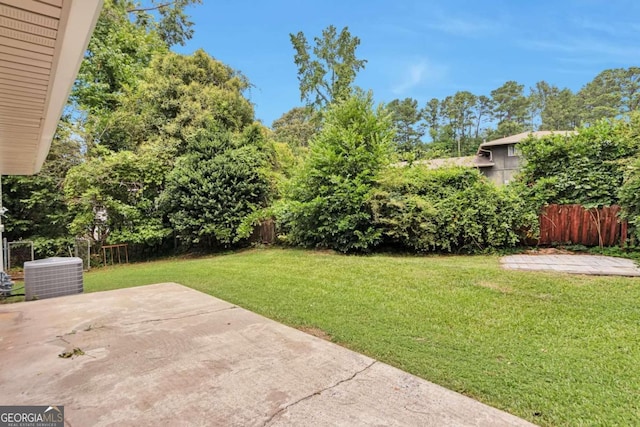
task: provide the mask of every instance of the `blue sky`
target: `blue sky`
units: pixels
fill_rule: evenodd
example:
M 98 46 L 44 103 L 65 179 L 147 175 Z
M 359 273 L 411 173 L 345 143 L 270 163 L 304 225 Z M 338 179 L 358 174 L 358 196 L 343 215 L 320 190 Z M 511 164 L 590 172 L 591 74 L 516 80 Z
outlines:
M 414 0 L 326 1 L 282 0 L 258 1 L 236 0 L 232 2 L 204 0 L 204 4 L 191 7 L 189 11 L 195 23 L 195 36 L 179 52 L 190 53 L 199 48 L 245 74 L 254 86 L 247 95 L 255 105 L 256 117 L 268 126 L 285 112 L 301 104 L 297 76 L 289 34 L 303 31 L 310 41 L 328 26 L 349 27 L 350 33 L 362 39 L 357 56 L 368 61 L 356 80 L 358 86 L 372 91 L 377 102 L 388 102 L 395 98 L 413 97 L 423 106 L 431 98 L 443 98 L 460 90 L 487 95 L 508 80 L 515 80 L 529 88 L 540 80 L 576 91 L 605 69 L 640 65 L 640 0 L 549 0 L 425 1 Z

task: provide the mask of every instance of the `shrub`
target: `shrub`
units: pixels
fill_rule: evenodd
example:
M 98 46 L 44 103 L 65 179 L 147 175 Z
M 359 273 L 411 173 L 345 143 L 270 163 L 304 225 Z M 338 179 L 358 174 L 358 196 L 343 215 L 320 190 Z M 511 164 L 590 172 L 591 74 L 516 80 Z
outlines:
M 638 239 L 640 240 L 640 156 L 637 156 L 628 166 L 623 184 L 619 191 L 620 203 L 623 209 L 622 212 L 622 217 L 628 221 L 633 226 L 633 231 Z
M 522 232 L 535 231 L 537 216 L 510 187 L 498 188 L 487 180 L 477 170 L 457 168 L 431 170 L 421 165 L 405 168 L 388 169 L 380 178 L 377 189 L 371 193 L 369 201 L 374 217 L 374 224 L 383 229 L 386 241 L 421 252 L 433 250 L 450 252 L 457 251 L 474 252 L 492 248 L 515 246 L 521 240 Z
M 369 250 L 377 245 L 381 237 L 381 230 L 374 225 L 369 207 L 366 202 L 377 173 L 388 161 L 393 133 L 390 119 L 383 108 L 374 108 L 371 94 L 359 93 L 330 107 L 326 114 L 322 130 L 311 143 L 309 156 L 301 169 L 293 179 L 288 198 L 287 209 L 283 226 L 288 230 L 287 240 L 291 243 L 309 247 L 326 247 L 344 252 Z
M 553 203 L 566 204 L 578 203 L 588 207 L 606 206 L 619 203 L 618 190 L 623 183 L 624 160 L 638 153 L 639 145 L 637 135 L 640 125 L 640 116 L 632 115 L 629 119 L 610 121 L 603 120 L 591 126 L 579 129 L 576 135 L 569 137 L 558 134 L 537 139 L 533 138 L 518 144 L 525 161 L 519 179 L 526 187 L 525 197 L 536 202 L 540 206 Z
M 198 244 L 209 247 L 218 246 L 229 246 L 238 241 L 244 234 L 241 226 L 249 215 L 266 205 L 270 189 L 265 152 L 260 135 L 249 128 L 239 137 L 212 127 L 202 129 L 188 141 L 186 154 L 177 159 L 175 167 L 168 176 L 166 188 L 160 200 L 178 236 L 184 242 L 190 244 Z

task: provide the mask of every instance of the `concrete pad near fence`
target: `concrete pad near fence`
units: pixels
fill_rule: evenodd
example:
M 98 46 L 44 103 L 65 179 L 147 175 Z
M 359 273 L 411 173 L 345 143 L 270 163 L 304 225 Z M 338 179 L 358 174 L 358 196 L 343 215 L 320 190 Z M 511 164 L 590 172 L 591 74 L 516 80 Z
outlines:
M 517 270 L 538 271 L 549 271 L 578 274 L 619 276 L 640 277 L 640 270 L 633 260 L 608 256 L 590 255 L 572 255 L 564 254 L 542 255 L 519 254 L 502 257 L 501 262 L 502 266 L 507 269 Z
M 526 426 L 532 424 L 360 354 L 268 319 L 221 300 L 177 284 L 167 283 L 98 293 L 84 294 L 0 306 L 0 353 L 3 359 L 0 374 L 0 405 L 64 405 L 66 425 L 78 426 L 122 425 L 127 426 L 187 425 L 218 426 L 317 425 Z

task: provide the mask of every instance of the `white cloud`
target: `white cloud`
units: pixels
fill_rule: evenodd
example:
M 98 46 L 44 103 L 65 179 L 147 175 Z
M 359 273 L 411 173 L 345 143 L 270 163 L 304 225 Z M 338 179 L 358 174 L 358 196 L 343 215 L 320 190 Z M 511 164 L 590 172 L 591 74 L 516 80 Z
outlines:
M 441 65 L 433 64 L 423 58 L 407 64 L 401 72 L 401 76 L 398 82 L 392 87 L 391 91 L 396 95 L 402 95 L 413 89 L 424 85 L 425 83 L 442 80 L 446 73 L 446 67 Z

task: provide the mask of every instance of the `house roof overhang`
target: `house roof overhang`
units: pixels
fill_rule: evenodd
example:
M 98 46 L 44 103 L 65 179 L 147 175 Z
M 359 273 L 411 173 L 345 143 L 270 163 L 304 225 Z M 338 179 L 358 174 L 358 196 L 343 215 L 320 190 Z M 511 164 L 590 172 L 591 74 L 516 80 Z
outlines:
M 78 71 L 104 0 L 0 0 L 0 175 L 29 175 L 39 172 L 47 156 L 57 126 Z
M 523 140 L 532 137 L 539 138 L 550 135 L 557 135 L 570 136 L 578 133 L 574 131 L 534 131 L 532 132 L 525 132 L 490 141 L 480 144 L 480 149 L 497 146 L 509 145 L 518 143 Z

